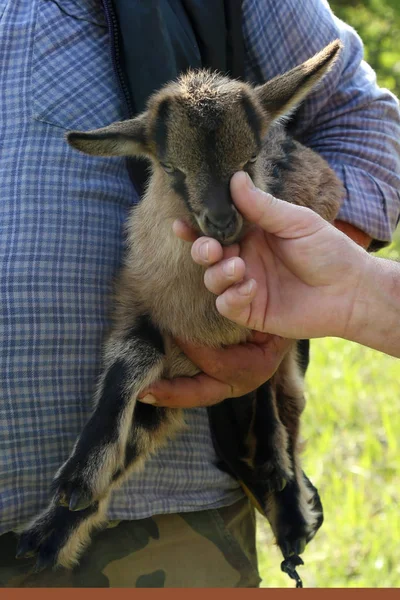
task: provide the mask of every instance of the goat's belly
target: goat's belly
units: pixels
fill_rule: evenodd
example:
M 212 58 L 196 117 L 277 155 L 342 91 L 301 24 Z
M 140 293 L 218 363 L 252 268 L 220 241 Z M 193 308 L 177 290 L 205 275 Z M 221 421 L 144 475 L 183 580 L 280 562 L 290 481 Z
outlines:
M 185 340 L 198 345 L 215 348 L 243 343 L 250 336 L 250 330 L 236 324 L 221 316 L 216 310 L 209 310 L 207 316 L 204 315 L 205 311 L 199 310 L 198 307 L 189 314 L 184 311 L 174 314 L 174 310 L 168 311 L 148 311 L 153 322 L 159 329 L 165 338 L 172 338 Z

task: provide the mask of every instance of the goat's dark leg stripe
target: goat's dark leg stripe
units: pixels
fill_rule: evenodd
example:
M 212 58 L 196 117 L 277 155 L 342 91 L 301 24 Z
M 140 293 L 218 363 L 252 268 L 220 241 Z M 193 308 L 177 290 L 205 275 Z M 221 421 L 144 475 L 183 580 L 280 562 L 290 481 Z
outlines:
M 270 461 L 275 459 L 276 454 L 287 453 L 287 447 L 277 448 L 276 443 L 275 434 L 277 427 L 282 426 L 279 421 L 272 390 L 270 385 L 267 383 L 260 386 L 257 390 L 256 416 L 254 420 L 253 431 L 256 441 L 256 449 L 254 459 L 254 465 L 256 468 L 264 465 Z

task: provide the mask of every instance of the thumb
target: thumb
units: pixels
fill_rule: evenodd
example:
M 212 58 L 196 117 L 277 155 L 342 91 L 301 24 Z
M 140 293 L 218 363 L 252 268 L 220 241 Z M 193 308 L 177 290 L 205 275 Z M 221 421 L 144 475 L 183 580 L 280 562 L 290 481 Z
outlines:
M 248 174 L 244 172 L 236 172 L 230 182 L 232 198 L 239 211 L 246 220 L 259 226 L 267 232 L 283 238 L 297 238 L 314 233 L 326 224 L 324 220 L 311 210 L 305 207 L 295 205 L 277 198 L 255 187 Z

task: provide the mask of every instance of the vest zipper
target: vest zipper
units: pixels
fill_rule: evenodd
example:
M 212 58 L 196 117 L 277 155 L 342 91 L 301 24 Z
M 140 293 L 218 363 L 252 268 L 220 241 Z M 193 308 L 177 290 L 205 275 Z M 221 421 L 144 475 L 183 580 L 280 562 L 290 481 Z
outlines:
M 105 12 L 110 37 L 111 57 L 114 70 L 118 83 L 126 104 L 130 118 L 134 117 L 134 110 L 130 92 L 127 84 L 123 70 L 120 64 L 120 39 L 118 21 L 112 4 L 112 0 L 102 0 L 103 7 Z
M 128 118 L 135 117 L 135 112 L 131 96 L 126 80 L 125 75 L 120 63 L 120 37 L 118 21 L 112 4 L 112 0 L 102 0 L 103 7 L 105 12 L 110 38 L 110 44 L 112 64 L 121 93 L 128 111 Z M 135 203 L 141 197 L 142 192 L 135 178 L 133 159 L 126 158 L 126 165 L 129 176 L 136 193 Z

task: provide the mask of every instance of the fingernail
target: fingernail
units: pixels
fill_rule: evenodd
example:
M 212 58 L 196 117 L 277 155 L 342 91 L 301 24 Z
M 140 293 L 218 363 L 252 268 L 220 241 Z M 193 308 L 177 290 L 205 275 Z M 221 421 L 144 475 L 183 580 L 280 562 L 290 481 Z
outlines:
M 246 179 L 247 187 L 251 190 L 255 190 L 256 188 L 252 180 L 247 172 L 246 173 Z
M 208 261 L 209 259 L 209 244 L 208 242 L 204 242 L 200 247 L 199 251 L 200 255 L 203 260 Z
M 238 288 L 238 292 L 242 295 L 250 295 L 254 289 L 254 285 L 255 283 L 253 279 L 251 279 L 246 282 L 240 286 Z
M 233 277 L 235 273 L 235 259 L 232 259 L 225 263 L 224 263 L 222 268 L 224 273 L 229 277 Z
M 155 404 L 157 403 L 157 399 L 151 394 L 148 394 L 142 398 L 139 399 L 140 402 L 147 404 Z

